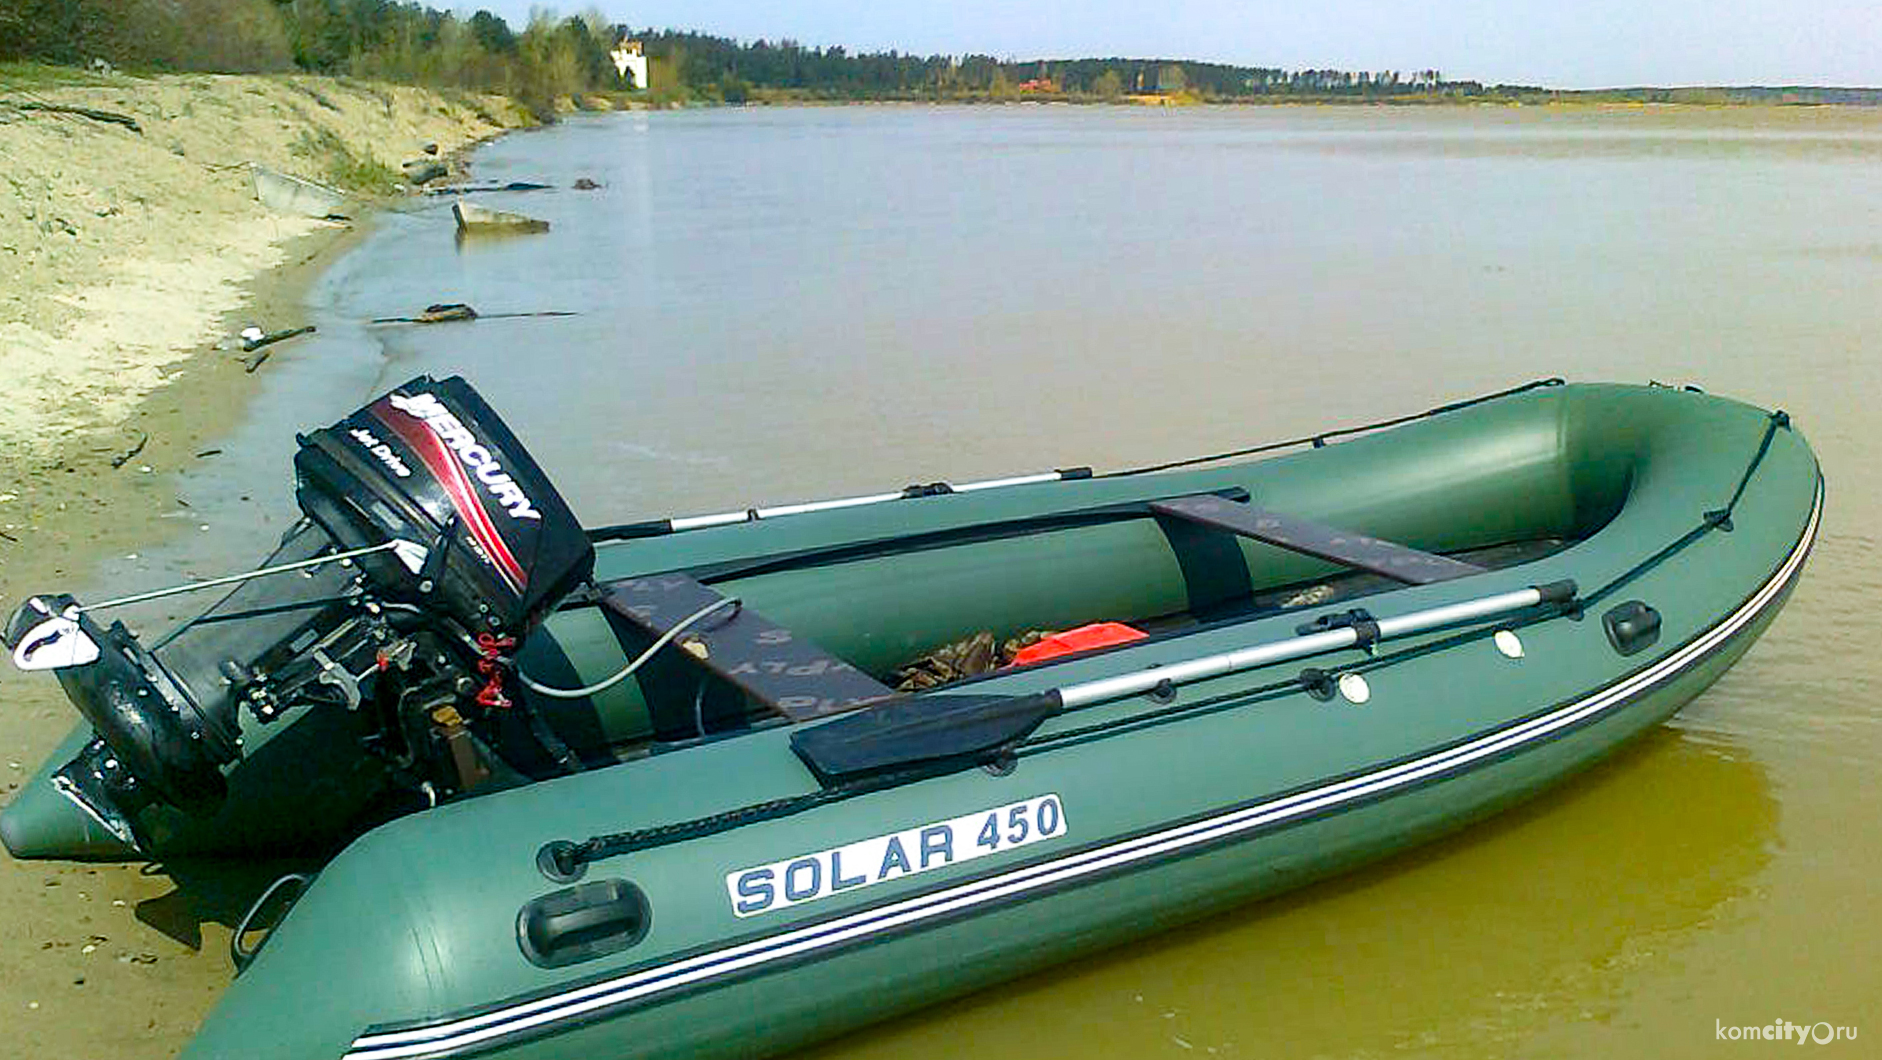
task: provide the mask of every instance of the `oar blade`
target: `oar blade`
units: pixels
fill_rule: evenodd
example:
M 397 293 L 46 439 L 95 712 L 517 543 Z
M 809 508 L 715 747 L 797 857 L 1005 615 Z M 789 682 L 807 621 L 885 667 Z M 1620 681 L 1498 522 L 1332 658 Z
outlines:
M 1058 692 L 1054 690 L 1027 696 L 970 695 L 930 695 L 899 697 L 793 733 L 792 748 L 825 784 L 859 779 L 903 768 L 990 759 L 1001 749 L 1024 737 L 1062 707 Z

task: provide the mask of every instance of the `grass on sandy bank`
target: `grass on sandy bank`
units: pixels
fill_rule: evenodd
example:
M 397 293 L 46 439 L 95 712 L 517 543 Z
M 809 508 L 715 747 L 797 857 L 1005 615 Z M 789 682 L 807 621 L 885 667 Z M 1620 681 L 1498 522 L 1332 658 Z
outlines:
M 404 178 L 397 170 L 372 158 L 362 158 L 332 131 L 318 126 L 302 131 L 291 148 L 292 152 L 322 170 L 328 183 L 343 190 L 383 195 L 400 185 Z
M 34 62 L 10 61 L 0 63 L 0 91 L 13 91 L 76 86 L 92 86 L 110 84 L 112 80 L 108 76 L 78 67 L 56 65 Z

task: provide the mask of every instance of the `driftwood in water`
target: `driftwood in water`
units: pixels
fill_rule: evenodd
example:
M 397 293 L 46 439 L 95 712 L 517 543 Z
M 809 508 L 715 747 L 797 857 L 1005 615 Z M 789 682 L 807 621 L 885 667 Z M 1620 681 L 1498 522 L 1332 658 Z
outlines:
M 453 185 L 426 189 L 425 194 L 429 196 L 461 195 L 475 193 L 508 191 L 512 192 L 546 190 L 551 189 L 551 185 L 543 183 L 522 181 L 514 181 L 500 184 L 493 183 L 481 184 Z
M 243 340 L 243 349 L 254 354 L 243 359 L 244 371 L 253 374 L 272 354 L 266 347 L 286 339 L 317 330 L 313 324 L 262 335 L 256 338 Z
M 316 331 L 316 325 L 306 325 L 299 327 L 268 333 L 252 339 L 244 339 L 243 346 L 244 351 L 253 351 L 289 338 Z
M 512 312 L 489 314 L 481 314 L 468 304 L 458 303 L 439 303 L 427 306 L 425 310 L 415 316 L 374 318 L 369 323 L 376 324 L 411 323 L 416 324 L 428 324 L 464 320 L 489 319 L 508 319 L 538 317 L 560 317 L 578 315 L 569 311 Z
M 142 452 L 148 443 L 150 437 L 147 432 L 140 432 L 141 436 L 137 442 L 125 451 L 113 457 L 110 462 L 113 469 L 120 468 L 130 460 Z
M 418 320 L 423 323 L 432 323 L 456 320 L 469 320 L 476 319 L 478 315 L 472 306 L 461 303 L 452 304 L 431 304 L 421 313 Z

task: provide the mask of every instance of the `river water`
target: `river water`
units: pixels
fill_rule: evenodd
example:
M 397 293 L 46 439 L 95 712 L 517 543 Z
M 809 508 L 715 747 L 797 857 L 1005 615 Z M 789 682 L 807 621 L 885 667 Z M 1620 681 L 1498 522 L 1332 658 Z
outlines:
M 326 423 L 414 373 L 464 373 L 496 404 L 589 524 L 1087 464 L 1143 463 L 1385 417 L 1545 376 L 1691 384 L 1789 411 L 1822 458 L 1831 491 L 1826 527 L 1805 583 L 1760 646 L 1673 723 L 1579 780 L 1491 823 L 1360 873 L 827 1044 L 817 1057 L 1364 1056 L 1716 1055 L 1717 1027 L 1827 1021 L 1882 1035 L 1882 914 L 1872 896 L 1882 864 L 1882 673 L 1876 540 L 1882 484 L 1874 401 L 1882 385 L 1882 114 L 1834 109 L 868 107 L 710 110 L 587 118 L 495 143 L 474 158 L 479 179 L 546 181 L 557 190 L 489 195 L 480 201 L 551 221 L 547 235 L 458 243 L 444 199 L 396 212 L 312 294 L 319 336 L 281 356 L 224 463 L 185 484 L 204 520 L 277 529 L 286 519 L 291 430 Z M 492 313 L 562 311 L 580 314 L 422 327 L 363 323 L 457 300 Z

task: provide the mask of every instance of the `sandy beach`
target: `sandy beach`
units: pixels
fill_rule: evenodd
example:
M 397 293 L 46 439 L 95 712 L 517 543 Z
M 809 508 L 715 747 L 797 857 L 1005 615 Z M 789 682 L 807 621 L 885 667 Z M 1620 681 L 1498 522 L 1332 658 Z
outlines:
M 399 164 L 435 143 L 442 157 L 530 120 L 507 100 L 312 77 L 185 76 L 154 78 L 60 74 L 59 83 L 0 83 L 0 257 L 0 608 L 9 611 L 30 592 L 82 584 L 99 558 L 148 546 L 176 528 L 157 514 L 173 504 L 172 473 L 208 455 L 267 367 L 248 374 L 233 336 L 250 321 L 271 329 L 299 324 L 305 287 L 359 232 L 360 225 L 273 215 L 254 202 L 248 161 L 359 191 L 356 223 L 391 195 Z M 217 867 L 214 883 L 183 896 L 163 867 L 22 862 L 0 859 L 0 1018 L 7 1056 L 78 1056 L 132 1060 L 175 1056 L 229 980 L 228 932 L 249 894 L 279 870 L 266 864 Z M 0 805 L 11 796 L 72 726 L 75 716 L 52 678 L 4 669 L 0 682 Z M 71 113 L 45 107 L 83 108 L 130 118 L 139 128 Z M 274 356 L 294 356 L 289 341 Z

